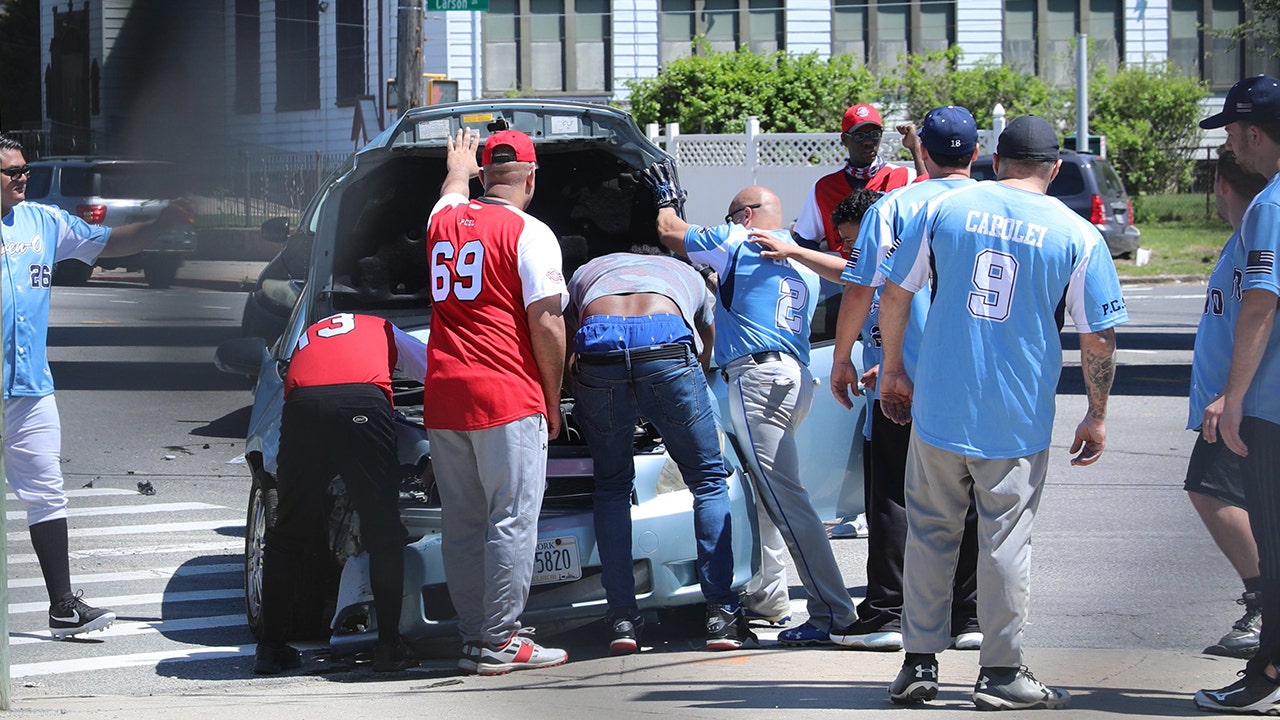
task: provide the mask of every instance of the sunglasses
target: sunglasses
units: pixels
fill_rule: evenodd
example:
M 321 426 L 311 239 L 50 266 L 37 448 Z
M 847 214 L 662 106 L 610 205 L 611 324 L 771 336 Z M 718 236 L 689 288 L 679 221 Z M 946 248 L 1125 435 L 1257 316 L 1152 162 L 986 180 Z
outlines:
M 735 216 L 747 209 L 757 209 L 761 207 L 761 204 L 751 204 L 749 205 L 745 205 L 727 214 L 724 219 L 726 224 L 732 224 Z
M 32 168 L 28 165 L 23 165 L 0 169 L 0 173 L 12 179 L 16 179 L 30 174 Z
M 875 141 L 879 141 L 882 137 L 883 132 L 880 130 L 868 130 L 870 131 L 848 132 L 842 134 L 854 142 Z

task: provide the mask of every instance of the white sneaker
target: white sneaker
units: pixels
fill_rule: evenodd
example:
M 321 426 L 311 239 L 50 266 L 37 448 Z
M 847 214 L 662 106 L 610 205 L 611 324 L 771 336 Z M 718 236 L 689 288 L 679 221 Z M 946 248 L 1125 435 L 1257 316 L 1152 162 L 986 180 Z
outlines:
M 865 538 L 869 536 L 869 531 L 865 513 L 862 513 L 853 518 L 846 517 L 838 524 L 834 526 L 829 530 L 828 534 L 830 538 Z
M 567 652 L 560 649 L 541 647 L 525 634 L 516 633 L 500 648 L 494 649 L 485 644 L 463 643 L 463 657 L 459 660 L 458 667 L 464 671 L 484 676 L 504 675 L 513 671 L 535 669 L 558 666 L 567 662 Z
M 972 631 L 961 633 L 952 638 L 951 647 L 958 650 L 980 650 L 984 639 L 984 633 L 976 631 Z

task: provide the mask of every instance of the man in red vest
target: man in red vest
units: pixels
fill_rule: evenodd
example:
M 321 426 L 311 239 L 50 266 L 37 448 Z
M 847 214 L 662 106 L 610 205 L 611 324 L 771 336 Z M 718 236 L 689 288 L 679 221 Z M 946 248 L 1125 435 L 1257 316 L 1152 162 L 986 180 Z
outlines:
M 307 556 L 329 551 L 324 500 L 332 477 L 340 475 L 360 520 L 362 545 L 369 551 L 370 581 L 378 624 L 373 670 L 389 673 L 417 665 L 398 635 L 403 593 L 403 550 L 406 532 L 399 515 L 399 474 L 391 381 L 394 371 L 415 379 L 425 377 L 426 345 L 379 317 L 341 312 L 312 324 L 299 339 L 286 373 L 278 455 L 278 502 L 275 522 L 266 528 L 262 597 L 263 635 L 255 653 L 255 674 L 274 674 L 301 666 L 299 651 L 285 644 L 294 608 L 292 598 Z
M 915 169 L 890 165 L 880 157 L 879 150 L 883 132 L 883 123 L 879 112 L 870 104 L 856 104 L 846 110 L 842 119 L 841 143 L 850 153 L 845 167 L 818 180 L 810 191 L 792 228 L 792 234 L 799 245 L 841 253 L 842 242 L 831 220 L 831 214 L 837 204 L 852 192 L 863 188 L 883 193 L 909 184 L 924 172 L 918 151 L 919 141 L 912 123 L 902 123 L 896 128 L 903 136 L 903 147 L 911 152 L 916 164 Z

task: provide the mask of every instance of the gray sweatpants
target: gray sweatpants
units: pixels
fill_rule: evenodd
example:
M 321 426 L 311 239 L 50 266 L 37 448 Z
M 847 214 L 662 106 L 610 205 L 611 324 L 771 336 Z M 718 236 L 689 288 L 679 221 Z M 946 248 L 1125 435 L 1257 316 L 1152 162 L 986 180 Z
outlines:
M 904 603 L 903 616 L 904 650 L 911 653 L 938 653 L 949 646 L 953 581 L 971 489 L 978 516 L 977 614 L 984 636 L 979 660 L 982 667 L 1016 667 L 1024 664 L 1021 643 L 1029 602 L 1031 530 L 1047 471 L 1048 449 L 1027 457 L 1008 459 L 984 459 L 943 450 L 920 440 L 913 428 L 906 467 L 905 494 L 908 531 L 904 564 Z
M 546 483 L 547 429 L 545 418 L 539 414 L 488 429 L 473 431 L 428 430 L 433 465 L 442 504 L 442 556 L 450 597 L 459 617 L 459 631 L 463 642 L 502 645 L 520 628 L 518 619 L 524 608 L 530 591 L 537 537 L 537 523 Z
M 759 613 L 773 615 L 789 614 L 789 598 L 780 546 L 770 549 L 770 538 L 781 536 L 790 552 L 808 596 L 807 609 L 810 623 L 825 631 L 850 624 L 858 617 L 831 548 L 824 524 L 813 507 L 801 479 L 795 433 L 811 409 L 814 389 L 811 372 L 790 355 L 783 354 L 780 361 L 758 364 L 749 356 L 730 362 L 725 368 L 730 390 L 730 416 L 733 428 L 746 454 L 757 492 L 758 508 L 765 509 L 759 519 L 763 558 L 760 589 L 748 594 L 745 603 Z

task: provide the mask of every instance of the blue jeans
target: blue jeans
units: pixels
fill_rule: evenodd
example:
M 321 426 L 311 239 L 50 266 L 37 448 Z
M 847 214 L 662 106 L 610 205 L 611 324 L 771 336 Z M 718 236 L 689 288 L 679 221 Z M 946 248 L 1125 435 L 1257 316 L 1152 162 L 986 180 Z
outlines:
M 661 434 L 667 451 L 679 467 L 686 485 L 693 492 L 697 563 L 701 588 L 707 602 L 736 608 L 739 596 L 731 588 L 733 573 L 730 509 L 726 480 L 727 476 L 707 382 L 691 349 L 685 358 L 634 361 L 623 358 L 604 364 L 578 362 L 574 364 L 575 417 L 587 441 L 594 462 L 594 523 L 602 570 L 602 581 L 611 615 L 634 614 L 637 610 L 632 564 L 631 498 L 634 479 L 634 427 L 639 416 L 647 418 Z

